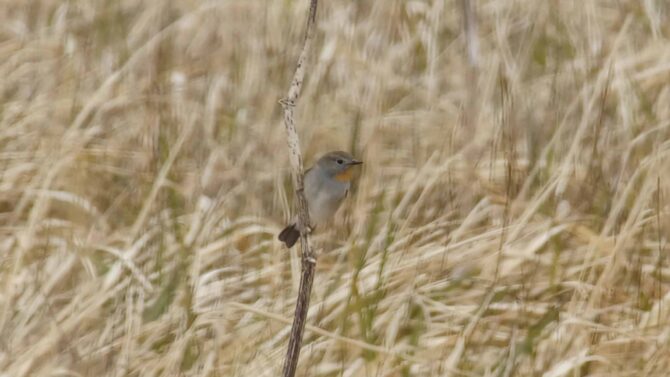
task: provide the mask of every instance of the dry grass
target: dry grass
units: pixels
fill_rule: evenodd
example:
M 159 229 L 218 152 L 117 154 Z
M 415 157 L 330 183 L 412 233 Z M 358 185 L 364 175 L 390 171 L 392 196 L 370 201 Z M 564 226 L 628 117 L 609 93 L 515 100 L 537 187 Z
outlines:
M 326 149 L 349 149 L 366 161 L 354 194 L 337 218 L 336 231 L 318 233 L 315 241 L 321 251 L 298 376 L 666 376 L 670 366 L 670 258 L 668 254 L 670 200 L 670 8 L 665 1 L 535 1 L 478 1 L 479 69 L 469 67 L 459 1 L 330 1 L 320 4 L 319 30 L 297 118 L 307 162 Z M 307 1 L 73 1 L 4 1 L 0 6 L 0 299 L 0 372 L 1 376 L 277 376 L 280 370 L 296 296 L 299 260 L 295 250 L 287 252 L 274 237 L 288 215 L 292 200 L 284 132 L 277 100 L 284 95 L 299 51 Z

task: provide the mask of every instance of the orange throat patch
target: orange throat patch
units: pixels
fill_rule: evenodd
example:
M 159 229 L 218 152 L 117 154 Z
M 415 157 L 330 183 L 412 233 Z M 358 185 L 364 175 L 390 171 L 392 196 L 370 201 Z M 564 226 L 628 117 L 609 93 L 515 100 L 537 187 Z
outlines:
M 344 171 L 343 172 L 336 175 L 335 174 L 335 179 L 340 182 L 346 183 L 351 181 L 353 177 L 353 171 L 354 170 L 349 167 Z

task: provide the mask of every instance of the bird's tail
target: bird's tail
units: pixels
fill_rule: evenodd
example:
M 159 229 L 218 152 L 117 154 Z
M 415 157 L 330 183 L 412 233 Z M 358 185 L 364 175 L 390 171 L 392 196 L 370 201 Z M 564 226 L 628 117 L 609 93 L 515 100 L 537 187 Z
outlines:
M 297 229 L 295 224 L 290 224 L 279 233 L 278 238 L 281 241 L 285 243 L 288 248 L 290 248 L 296 243 L 300 236 L 300 232 Z

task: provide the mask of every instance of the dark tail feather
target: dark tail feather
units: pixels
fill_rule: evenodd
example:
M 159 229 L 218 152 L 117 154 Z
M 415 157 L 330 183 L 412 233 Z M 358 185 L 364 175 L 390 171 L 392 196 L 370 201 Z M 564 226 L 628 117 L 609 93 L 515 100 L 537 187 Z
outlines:
M 285 228 L 279 233 L 278 238 L 281 241 L 285 243 L 288 248 L 290 248 L 296 243 L 300 236 L 300 232 L 296 229 L 295 224 L 291 224 Z

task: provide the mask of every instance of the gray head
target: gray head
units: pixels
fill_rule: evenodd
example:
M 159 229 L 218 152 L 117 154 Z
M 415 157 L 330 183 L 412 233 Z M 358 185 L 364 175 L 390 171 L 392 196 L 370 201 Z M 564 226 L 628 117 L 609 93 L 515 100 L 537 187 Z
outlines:
M 317 162 L 317 166 L 324 171 L 330 176 L 342 182 L 349 182 L 353 177 L 353 171 L 352 167 L 356 165 L 362 164 L 362 162 L 354 158 L 350 153 L 342 151 L 333 151 L 322 156 Z

